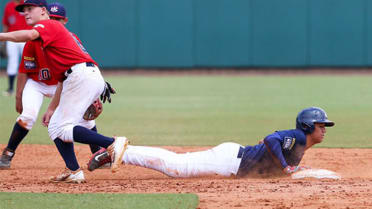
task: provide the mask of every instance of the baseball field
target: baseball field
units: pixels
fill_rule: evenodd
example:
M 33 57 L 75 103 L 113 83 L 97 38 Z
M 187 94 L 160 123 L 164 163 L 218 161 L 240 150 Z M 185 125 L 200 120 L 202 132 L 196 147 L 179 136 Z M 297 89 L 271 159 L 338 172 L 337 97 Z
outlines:
M 372 115 L 372 90 L 371 86 L 372 72 L 364 71 L 353 72 L 345 71 L 287 71 L 276 73 L 219 71 L 215 72 L 172 72 L 134 73 L 104 72 L 105 79 L 111 83 L 117 91 L 111 104 L 104 104 L 104 112 L 97 120 L 98 131 L 105 135 L 126 136 L 133 145 L 161 146 L 177 152 L 198 151 L 229 141 L 251 146 L 267 135 L 277 130 L 294 128 L 296 115 L 301 109 L 312 106 L 317 106 L 325 109 L 330 120 L 335 121 L 336 126 L 328 128 L 324 142 L 307 151 L 301 164 L 334 171 L 341 175 L 341 180 L 308 178 L 295 180 L 288 177 L 255 177 L 241 178 L 212 176 L 200 178 L 179 179 L 171 178 L 152 170 L 122 164 L 120 171 L 114 174 L 107 169 L 100 169 L 93 172 L 86 171 L 86 165 L 90 155 L 89 146 L 76 144 L 75 150 L 80 164 L 85 170 L 87 183 L 78 185 L 72 184 L 56 184 L 48 182 L 49 177 L 57 174 L 63 170 L 64 164 L 40 119 L 50 99 L 45 100 L 37 122 L 17 150 L 10 170 L 0 170 L 0 208 L 96 208 L 100 207 L 109 208 L 282 208 L 372 208 L 372 131 L 371 127 Z M 5 147 L 16 118 L 14 97 L 1 97 L 0 102 L 0 146 L 1 150 Z M 2 73 L 0 83 L 6 89 L 6 77 Z

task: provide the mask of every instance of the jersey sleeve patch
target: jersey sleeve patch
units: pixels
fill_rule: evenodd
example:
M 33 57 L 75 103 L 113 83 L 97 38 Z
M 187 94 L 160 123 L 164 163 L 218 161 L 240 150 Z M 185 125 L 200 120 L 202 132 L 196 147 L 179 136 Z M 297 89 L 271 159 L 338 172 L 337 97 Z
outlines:
M 24 58 L 23 56 L 24 60 L 30 61 L 34 61 L 36 59 L 33 57 L 24 56 Z
M 24 65 L 25 69 L 30 70 L 37 68 L 36 67 L 36 63 L 34 61 L 30 61 L 24 60 Z
M 294 138 L 286 136 L 285 138 L 284 136 L 283 146 L 282 144 L 283 150 L 291 150 L 293 147 L 295 143 L 296 139 L 297 138 Z
M 35 28 L 39 27 L 44 28 L 46 27 L 42 24 L 37 24 L 33 27 Z

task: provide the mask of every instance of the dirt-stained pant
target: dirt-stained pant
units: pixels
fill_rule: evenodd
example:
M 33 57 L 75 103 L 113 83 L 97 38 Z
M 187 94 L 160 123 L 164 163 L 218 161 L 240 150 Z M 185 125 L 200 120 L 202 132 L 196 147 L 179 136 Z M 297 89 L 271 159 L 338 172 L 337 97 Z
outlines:
M 23 110 L 21 114 L 17 119 L 17 122 L 24 128 L 28 130 L 30 130 L 33 126 L 36 120 L 42 104 L 44 97 L 52 97 L 54 94 L 56 89 L 56 85 L 47 85 L 41 82 L 37 82 L 31 79 L 28 79 L 23 90 L 22 97 L 22 102 Z
M 241 160 L 242 159 L 237 157 L 241 145 L 237 144 L 238 143 L 227 142 L 210 149 L 203 151 L 180 154 L 164 149 L 160 148 L 141 146 L 133 146 L 129 145 L 122 159 L 123 163 L 128 164 L 135 165 L 152 169 L 159 171 L 171 177 L 195 177 L 206 176 L 216 174 L 226 176 L 236 175 L 238 171 Z

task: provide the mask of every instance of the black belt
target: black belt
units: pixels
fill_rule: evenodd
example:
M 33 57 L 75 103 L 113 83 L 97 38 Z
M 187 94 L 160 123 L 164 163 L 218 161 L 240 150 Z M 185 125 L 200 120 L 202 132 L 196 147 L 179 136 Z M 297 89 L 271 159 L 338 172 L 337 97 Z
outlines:
M 86 62 L 86 66 L 89 67 L 95 67 L 95 64 L 91 62 Z M 72 69 L 71 68 L 66 71 L 67 74 L 71 74 L 72 73 Z
M 244 153 L 244 148 L 242 147 L 240 147 L 239 150 L 237 157 L 238 158 L 242 158 Z

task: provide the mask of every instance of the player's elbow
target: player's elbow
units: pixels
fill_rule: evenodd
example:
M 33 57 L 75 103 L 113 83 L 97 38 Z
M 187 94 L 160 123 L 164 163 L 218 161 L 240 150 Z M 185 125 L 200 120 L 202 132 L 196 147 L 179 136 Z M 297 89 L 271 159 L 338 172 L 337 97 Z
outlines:
M 270 137 L 266 137 L 263 139 L 263 143 L 267 146 L 270 142 Z
M 279 144 L 280 147 L 280 144 L 277 138 L 273 136 L 269 136 L 265 137 L 263 141 L 265 145 L 268 150 L 275 150 Z
M 37 30 L 33 29 L 32 30 L 28 30 L 27 35 L 27 39 L 30 40 L 34 40 L 38 38 L 39 36 L 39 32 Z
M 36 30 L 32 29 L 33 30 L 29 30 L 15 31 L 15 35 L 10 37 L 14 38 L 13 39 L 12 41 L 17 42 L 25 42 L 34 40 L 38 38 L 39 37 L 39 33 Z

